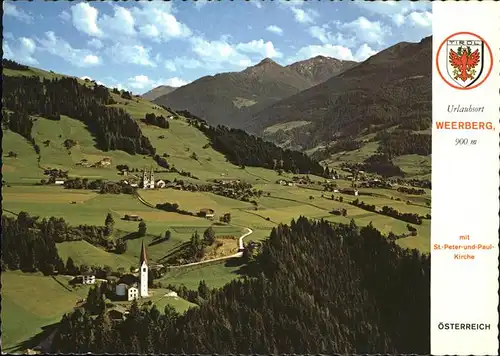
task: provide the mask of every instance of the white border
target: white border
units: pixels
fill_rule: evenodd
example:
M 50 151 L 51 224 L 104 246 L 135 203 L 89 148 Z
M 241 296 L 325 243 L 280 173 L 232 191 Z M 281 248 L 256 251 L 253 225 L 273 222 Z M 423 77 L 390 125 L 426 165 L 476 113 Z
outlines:
M 500 30 L 500 2 L 454 2 L 433 2 L 433 78 L 432 82 L 433 98 L 432 161 L 431 281 L 431 355 L 496 355 L 498 351 L 498 289 L 499 169 L 499 148 Z M 454 89 L 444 82 L 437 72 L 436 56 L 439 45 L 451 34 L 464 31 L 472 32 L 481 36 L 487 41 L 493 53 L 493 69 L 488 79 L 479 87 L 469 90 Z M 491 121 L 497 130 L 449 130 L 437 129 L 436 121 Z M 448 113 L 448 105 L 484 106 L 484 113 Z M 457 250 L 443 249 L 443 244 L 475 246 L 476 250 Z M 455 145 L 456 138 L 465 138 L 478 141 L 476 145 Z M 474 255 L 476 259 L 458 260 L 454 257 L 456 253 Z M 439 57 L 440 68 L 446 61 L 446 45 L 442 50 L 444 56 Z M 477 250 L 478 244 L 494 246 L 488 250 Z M 489 330 L 481 330 L 479 324 L 489 324 Z M 470 240 L 459 240 L 460 235 L 470 235 Z M 442 68 L 443 76 L 447 75 L 446 68 Z M 441 249 L 435 249 L 436 244 L 441 245 Z M 489 65 L 487 57 L 483 64 Z

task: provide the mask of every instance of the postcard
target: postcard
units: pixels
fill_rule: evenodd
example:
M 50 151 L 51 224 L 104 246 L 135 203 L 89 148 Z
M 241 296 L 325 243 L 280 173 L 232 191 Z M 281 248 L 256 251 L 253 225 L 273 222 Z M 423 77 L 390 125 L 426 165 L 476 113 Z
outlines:
M 496 2 L 250 0 L 32 1 L 3 1 L 2 105 L 1 347 L 4 354 L 340 354 L 494 355 L 499 353 L 498 276 L 500 158 L 500 4 Z

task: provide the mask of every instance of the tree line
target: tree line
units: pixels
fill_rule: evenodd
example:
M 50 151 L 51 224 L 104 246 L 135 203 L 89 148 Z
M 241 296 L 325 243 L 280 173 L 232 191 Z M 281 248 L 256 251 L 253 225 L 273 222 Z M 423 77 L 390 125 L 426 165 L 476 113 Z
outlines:
M 167 118 L 166 118 L 161 115 L 157 116 L 153 113 L 147 113 L 144 118 L 143 121 L 148 124 L 156 126 L 161 128 L 168 129 L 170 126 Z
M 59 255 L 55 244 L 56 240 L 51 230 L 48 229 L 49 224 L 59 230 L 63 228 L 60 221 L 56 219 L 51 221 L 45 220 L 37 224 L 37 219 L 30 217 L 26 212 L 22 212 L 15 218 L 13 218 L 2 215 L 1 219 L 2 223 L 2 243 L 1 266 L 2 271 L 9 270 L 20 270 L 24 272 L 34 272 L 39 271 L 47 275 L 54 274 L 55 271 L 64 270 L 64 263 Z M 41 223 L 45 229 L 40 228 Z
M 329 173 L 318 162 L 301 152 L 284 149 L 270 142 L 265 141 L 258 137 L 251 135 L 240 129 L 235 129 L 220 125 L 216 127 L 208 125 L 205 121 L 186 111 L 180 111 L 180 113 L 186 117 L 191 125 L 197 128 L 205 134 L 209 139 L 213 148 L 217 151 L 225 155 L 228 161 L 243 168 L 247 166 L 261 167 L 269 169 L 281 169 L 287 172 L 307 174 L 313 174 L 326 177 Z M 281 166 L 276 168 L 276 161 L 281 162 Z
M 63 317 L 54 340 L 52 352 L 67 353 L 180 353 L 198 354 L 219 353 L 230 354 L 327 353 L 383 353 L 398 354 L 407 353 L 428 354 L 430 346 L 430 257 L 417 252 L 403 249 L 387 239 L 372 226 L 358 228 L 355 223 L 334 225 L 325 221 L 314 222 L 302 217 L 288 225 L 281 225 L 273 229 L 269 238 L 262 246 L 262 252 L 256 255 L 254 261 L 242 269 L 241 273 L 248 276 L 241 280 L 235 280 L 218 290 L 203 289 L 204 297 L 198 292 L 198 306 L 180 316 L 167 306 L 162 314 L 156 307 L 140 307 L 134 302 L 125 321 L 113 323 L 109 321 L 106 311 L 102 311 L 95 320 L 83 310 L 79 309 Z
M 344 151 L 354 151 L 362 147 L 362 142 L 361 142 L 350 137 L 346 137 L 340 139 L 326 148 L 321 150 L 316 151 L 313 155 L 316 159 L 321 160 L 327 159 L 332 155 Z
M 398 190 L 396 191 L 400 192 L 413 195 L 422 195 L 426 194 L 425 190 L 421 189 L 414 188 L 410 187 L 400 187 L 396 189 Z
M 74 78 L 66 77 L 52 80 L 39 78 L 35 76 L 29 77 L 19 77 L 3 76 L 3 101 L 6 108 L 15 112 L 30 115 L 38 115 L 46 117 L 52 116 L 65 115 L 78 120 L 86 124 L 90 132 L 95 136 L 97 147 L 102 150 L 122 150 L 130 154 L 141 154 L 154 155 L 155 151 L 148 138 L 143 135 L 137 122 L 127 113 L 122 109 L 105 106 L 115 103 L 106 87 L 96 84 L 92 87 L 82 85 Z M 21 125 L 27 126 L 21 129 L 24 133 L 28 131 L 28 123 L 25 119 Z
M 401 168 L 395 165 L 394 164 L 390 156 L 383 154 L 376 154 L 367 158 L 360 166 L 361 169 L 367 172 L 378 174 L 385 178 L 390 177 L 401 176 L 405 175 Z
M 7 69 L 20 70 L 29 70 L 29 67 L 8 59 L 3 58 L 2 60 L 2 64 L 3 68 Z
M 383 206 L 381 210 L 377 210 L 375 205 L 371 205 L 357 199 L 349 203 L 350 204 L 365 210 L 394 218 L 399 220 L 418 225 L 421 225 L 423 217 L 419 216 L 418 214 L 412 213 L 402 213 L 391 207 L 387 206 Z
M 392 132 L 382 131 L 377 134 L 374 138 L 375 141 L 380 141 L 379 153 L 384 154 L 392 158 L 393 157 L 410 154 L 415 154 L 425 156 L 432 154 L 432 146 L 431 142 L 432 138 L 430 134 L 421 134 L 415 133 L 410 130 L 402 129 L 397 129 Z
M 127 184 L 112 182 L 104 181 L 100 179 L 95 180 L 91 181 L 87 178 L 73 178 L 65 181 L 63 186 L 67 189 L 81 189 L 96 190 L 103 194 L 134 194 L 136 190 L 135 188 Z
M 41 219 L 37 216 L 31 216 L 25 212 L 21 212 L 15 218 L 2 215 L 2 238 L 3 250 L 1 262 L 3 270 L 21 270 L 25 272 L 31 272 L 40 271 L 48 275 L 56 273 L 62 273 L 66 270 L 65 265 L 58 253 L 56 243 L 68 241 L 79 241 L 83 240 L 95 246 L 102 247 L 111 252 L 115 252 L 115 242 L 110 237 L 113 231 L 114 221 L 109 213 L 103 226 L 85 225 L 71 226 L 62 218 L 53 217 Z
M 163 203 L 160 203 L 156 204 L 156 208 L 162 210 L 169 212 L 174 212 L 179 214 L 186 215 L 194 216 L 195 214 L 191 212 L 181 209 L 180 208 L 178 203 L 174 203 L 167 202 Z
M 216 235 L 214 230 L 212 227 L 208 227 L 204 232 L 201 237 L 196 230 L 192 235 L 188 243 L 184 244 L 181 249 L 167 259 L 166 262 L 171 265 L 183 264 L 197 262 L 203 258 L 205 254 L 205 248 L 211 246 L 215 243 Z
M 13 132 L 17 133 L 26 139 L 31 144 L 34 149 L 36 154 L 40 154 L 40 148 L 32 135 L 33 121 L 29 115 L 25 112 L 9 112 L 6 110 L 2 110 L 2 124 L 3 128 L 9 129 Z

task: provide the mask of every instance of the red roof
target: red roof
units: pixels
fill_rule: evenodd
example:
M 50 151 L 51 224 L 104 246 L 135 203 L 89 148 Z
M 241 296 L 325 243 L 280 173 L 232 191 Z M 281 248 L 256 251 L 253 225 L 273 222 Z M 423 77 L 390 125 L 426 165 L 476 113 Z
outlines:
M 144 261 L 147 263 L 147 257 L 146 250 L 144 245 L 144 241 L 142 241 L 141 251 L 140 256 L 140 264 L 141 266 Z

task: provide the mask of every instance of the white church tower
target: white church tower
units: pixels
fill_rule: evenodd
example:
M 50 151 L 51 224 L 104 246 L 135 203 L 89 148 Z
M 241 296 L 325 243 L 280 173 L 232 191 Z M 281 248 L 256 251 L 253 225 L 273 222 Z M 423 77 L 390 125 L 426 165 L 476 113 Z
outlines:
M 148 189 L 149 185 L 149 178 L 147 176 L 147 171 L 145 167 L 143 171 L 142 184 L 142 188 L 144 189 Z
M 155 187 L 154 170 L 152 166 L 151 165 L 150 178 L 150 189 L 154 189 Z
M 143 190 L 144 189 L 153 189 L 155 188 L 154 171 L 152 167 L 148 173 L 148 170 L 145 168 L 143 172 L 142 183 Z
M 140 257 L 140 297 L 147 297 L 149 296 L 148 291 L 148 270 L 147 259 L 146 250 L 144 244 L 144 242 L 142 242 Z

